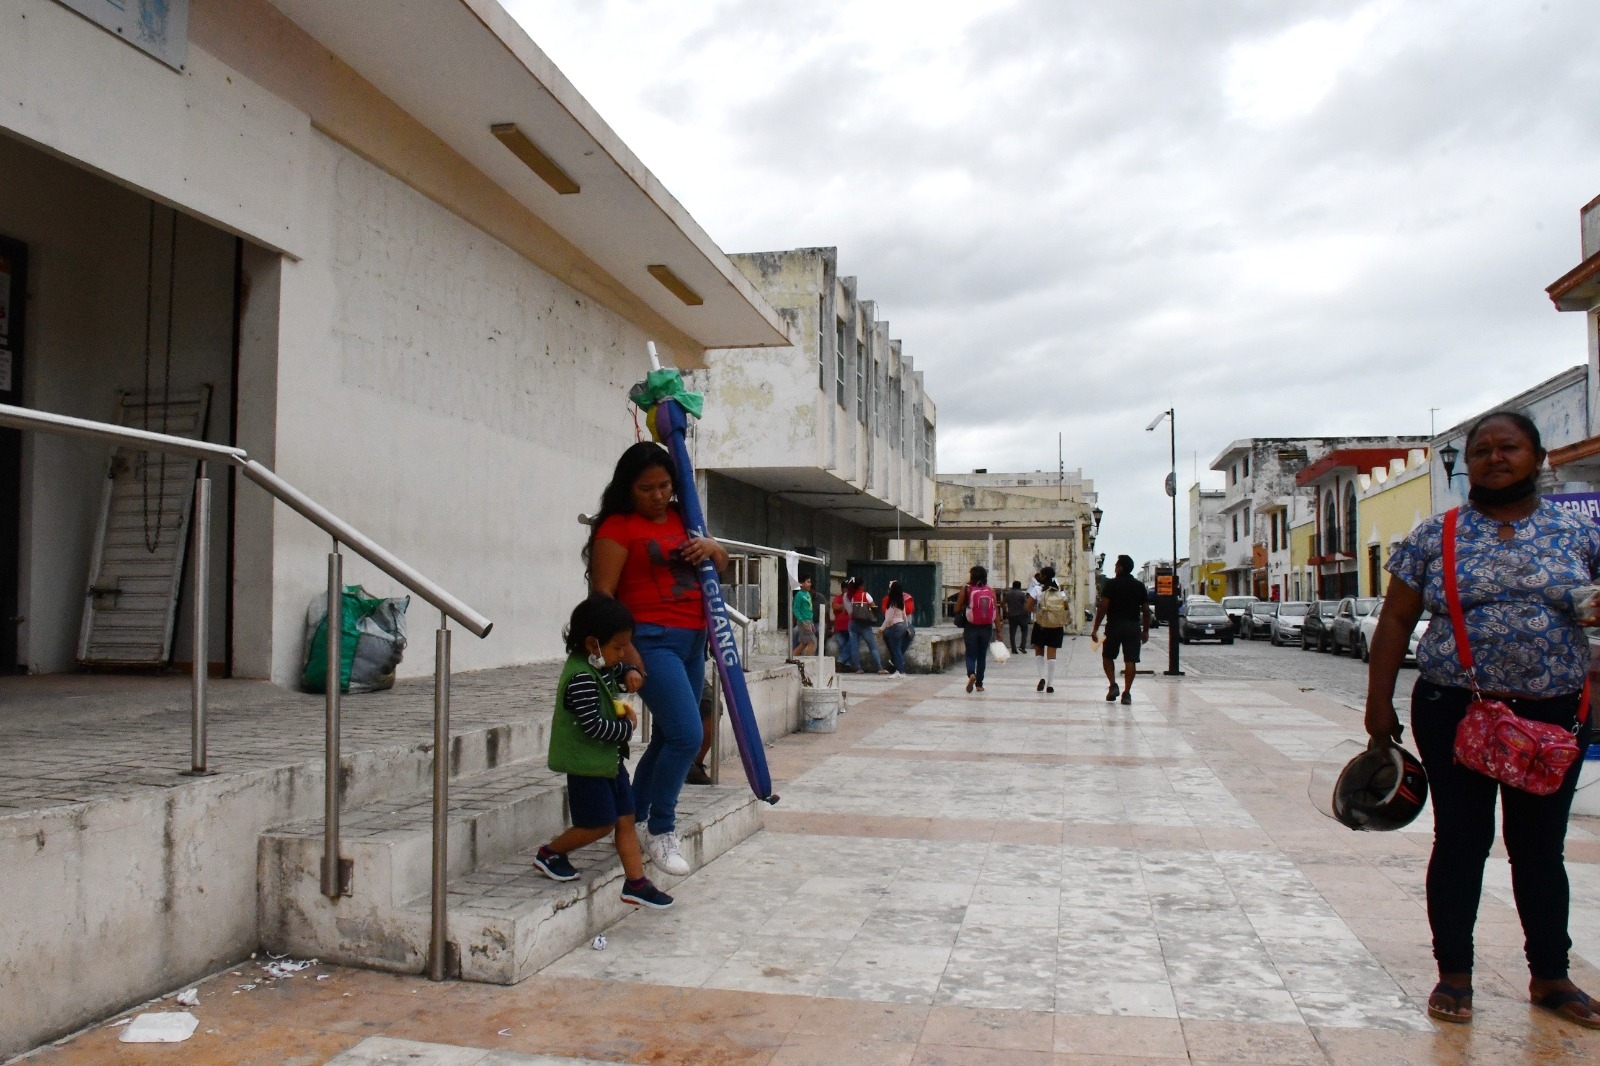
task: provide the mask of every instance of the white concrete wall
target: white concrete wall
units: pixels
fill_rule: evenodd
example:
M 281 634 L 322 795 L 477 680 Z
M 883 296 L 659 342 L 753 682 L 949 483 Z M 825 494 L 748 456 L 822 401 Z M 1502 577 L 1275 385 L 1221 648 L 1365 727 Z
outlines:
M 277 408 L 277 471 L 495 621 L 495 631 L 484 642 L 460 633 L 452 649 L 455 669 L 474 669 L 559 655 L 561 624 L 586 587 L 579 555 L 586 531 L 574 521 L 578 511 L 593 511 L 618 454 L 635 439 L 626 390 L 647 369 L 644 332 L 548 275 L 515 252 L 332 141 L 313 133 L 306 256 L 284 266 Z M 328 538 L 280 507 L 275 530 L 272 677 L 284 681 L 300 669 L 302 615 L 324 581 Z M 414 600 L 411 644 L 401 674 L 431 671 L 437 612 Z M 401 592 L 392 581 L 352 558 L 345 577 L 384 594 Z
M 12 138 L 0 136 L 0 232 L 29 246 L 29 308 L 25 355 L 25 398 L 29 407 L 97 420 L 115 420 L 117 392 L 144 392 L 150 200 Z M 19 657 L 31 672 L 57 672 L 73 668 L 110 447 L 51 435 L 28 434 L 24 454 Z M 207 439 L 226 444 L 230 435 L 234 238 L 180 213 L 172 304 L 171 393 L 191 393 L 204 383 L 213 389 Z M 167 290 L 171 211 L 157 206 L 153 297 L 149 332 L 152 391 L 160 392 L 167 356 Z M 226 584 L 227 485 L 224 474 L 215 484 L 212 522 L 211 661 L 222 662 L 226 652 L 223 626 Z M 183 608 L 177 635 L 180 659 L 189 660 L 189 615 Z

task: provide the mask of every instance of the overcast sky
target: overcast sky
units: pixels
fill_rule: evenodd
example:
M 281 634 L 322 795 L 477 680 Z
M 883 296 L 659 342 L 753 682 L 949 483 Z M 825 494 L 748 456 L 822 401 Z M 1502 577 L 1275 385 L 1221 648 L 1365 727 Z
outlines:
M 1066 465 L 1094 479 L 1106 513 L 1099 548 L 1143 559 L 1170 554 L 1167 429 L 1144 431 L 1155 414 L 1176 407 L 1179 484 L 1221 485 L 1207 465 L 1231 440 L 1251 436 L 1428 433 L 1431 406 L 1441 429 L 1586 359 L 1583 315 L 1556 313 L 1543 288 L 1579 262 L 1578 208 L 1600 192 L 1600 53 L 1592 46 L 1593 0 L 1306 0 L 850 0 L 502 0 L 580 91 L 727 252 L 830 245 L 905 345 L 939 410 L 939 471 L 1055 469 L 1057 431 L 1065 434 Z M 1187 553 L 1187 519 L 1180 499 L 1180 553 Z

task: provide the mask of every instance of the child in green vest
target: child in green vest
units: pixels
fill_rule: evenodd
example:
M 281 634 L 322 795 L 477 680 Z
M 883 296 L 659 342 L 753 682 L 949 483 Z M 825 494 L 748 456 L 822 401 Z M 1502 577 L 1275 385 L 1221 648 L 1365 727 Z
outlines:
M 574 881 L 580 875 L 567 858 L 569 852 L 612 835 L 627 878 L 621 896 L 625 903 L 659 909 L 672 906 L 673 898 L 656 888 L 644 875 L 641 851 L 636 831 L 631 783 L 624 762 L 637 719 L 634 709 L 617 701 L 620 689 L 636 690 L 643 681 L 636 666 L 622 664 L 632 640 L 634 621 L 629 609 L 610 597 L 594 594 L 574 608 L 564 637 L 569 655 L 560 677 L 548 756 L 549 769 L 566 774 L 572 826 L 538 850 L 534 862 L 543 873 L 558 881 Z

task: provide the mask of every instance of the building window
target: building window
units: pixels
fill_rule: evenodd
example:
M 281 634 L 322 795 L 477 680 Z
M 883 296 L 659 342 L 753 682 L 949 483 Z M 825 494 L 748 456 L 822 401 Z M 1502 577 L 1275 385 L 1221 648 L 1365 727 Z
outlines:
M 856 341 L 856 392 L 858 421 L 863 424 L 867 424 L 870 394 L 870 377 L 866 354 L 866 348 L 864 342 Z
M 934 477 L 934 429 L 931 423 L 923 421 L 923 472 L 925 477 L 930 478 Z
M 836 322 L 836 339 L 835 352 L 836 374 L 836 401 L 839 407 L 846 407 L 846 351 L 846 322 L 839 318 Z
M 1275 512 L 1269 515 L 1270 537 L 1270 549 L 1273 553 L 1279 551 L 1279 533 L 1278 514 Z
M 1251 508 L 1247 504 L 1243 512 L 1243 526 L 1246 537 L 1253 540 L 1253 529 L 1251 519 Z
M 1346 483 L 1344 498 L 1344 554 L 1354 558 L 1357 553 L 1357 540 L 1358 536 L 1356 498 L 1354 483 Z
M 1242 476 L 1246 478 L 1250 477 L 1250 458 L 1247 454 L 1242 461 Z
M 1368 567 L 1369 575 L 1367 596 L 1382 596 L 1381 581 L 1381 547 L 1375 544 L 1368 547 Z
M 1236 543 L 1239 539 L 1239 519 L 1237 514 L 1232 516 L 1232 541 Z
M 824 298 L 819 296 L 818 303 L 818 314 L 816 334 L 816 339 L 819 379 L 819 391 L 826 392 L 827 372 L 827 364 L 826 339 L 824 326 L 825 320 L 825 303 Z
M 1234 485 L 1238 485 L 1239 476 L 1237 463 L 1230 467 L 1230 484 Z

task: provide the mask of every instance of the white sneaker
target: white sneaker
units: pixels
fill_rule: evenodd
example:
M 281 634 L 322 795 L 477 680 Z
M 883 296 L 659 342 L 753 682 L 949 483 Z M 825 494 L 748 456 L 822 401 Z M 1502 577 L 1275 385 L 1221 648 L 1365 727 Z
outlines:
M 676 832 L 669 832 L 658 835 L 646 833 L 646 850 L 652 862 L 664 873 L 674 875 L 686 875 L 691 872 L 690 864 L 682 855 Z

